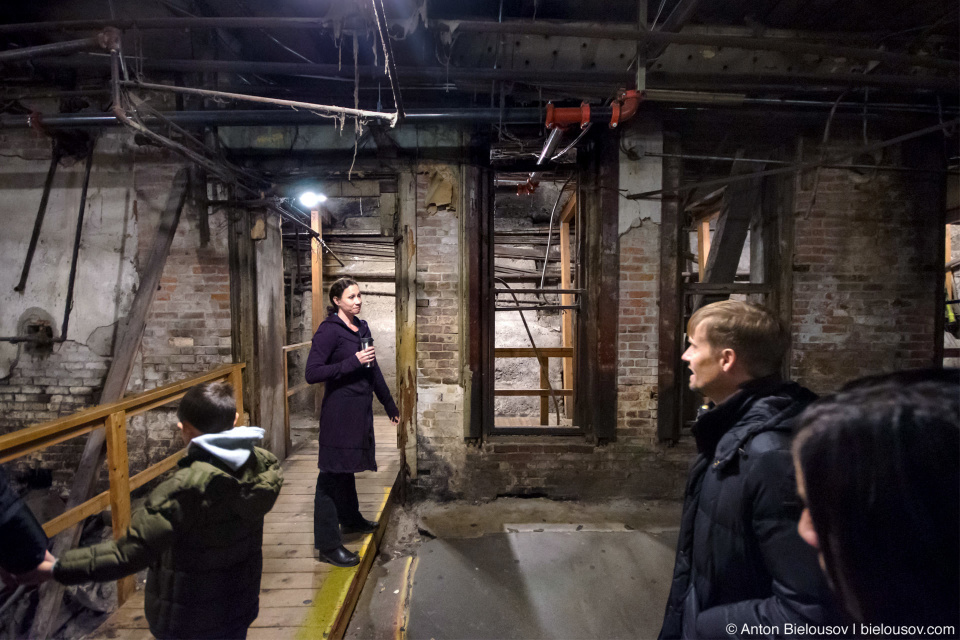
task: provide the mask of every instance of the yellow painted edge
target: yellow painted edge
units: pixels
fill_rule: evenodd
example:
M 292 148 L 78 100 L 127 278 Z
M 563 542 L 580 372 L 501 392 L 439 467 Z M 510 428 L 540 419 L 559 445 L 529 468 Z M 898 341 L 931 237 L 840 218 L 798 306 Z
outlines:
M 359 570 L 374 541 L 374 534 L 366 534 L 359 553 L 361 561 L 357 566 L 346 568 L 334 567 L 316 592 L 309 611 L 296 636 L 296 640 L 310 640 L 329 637 L 353 583 L 358 577 Z M 377 514 L 378 521 L 385 509 L 393 487 L 385 487 L 384 496 Z
M 398 603 L 397 618 L 398 624 L 396 636 L 396 640 L 406 640 L 407 636 L 407 628 L 409 620 L 409 597 L 412 592 L 413 582 L 413 577 L 415 573 L 418 562 L 418 558 L 412 556 L 407 559 L 404 569 L 404 577 L 401 594 Z

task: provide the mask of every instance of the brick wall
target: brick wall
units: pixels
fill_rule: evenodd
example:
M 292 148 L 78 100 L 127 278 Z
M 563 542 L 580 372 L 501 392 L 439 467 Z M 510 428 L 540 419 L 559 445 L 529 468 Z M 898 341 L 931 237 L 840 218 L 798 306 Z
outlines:
M 9 366 L 9 375 L 0 378 L 0 434 L 69 414 L 97 402 L 110 364 L 115 324 L 127 314 L 146 261 L 179 160 L 155 149 L 135 147 L 131 137 L 118 132 L 103 135 L 98 143 L 89 190 L 68 341 L 43 354 L 24 346 L 0 345 L 0 356 Z M 191 375 L 230 361 L 229 283 L 225 222 L 221 216 L 211 216 L 211 242 L 207 248 L 200 248 L 197 213 L 189 204 L 184 211 L 128 389 L 130 394 Z M 67 161 L 58 171 L 26 292 L 0 304 L 0 335 L 14 335 L 22 306 L 46 310 L 55 320 L 55 333 L 59 335 L 84 163 Z M 24 157 L 3 158 L 0 164 L 0 211 L 16 212 L 23 220 L 5 229 L 1 288 L 10 292 L 19 275 L 34 216 L 21 213 L 35 211 L 49 160 L 49 143 L 32 132 L 5 132 L 3 145 Z M 180 445 L 170 410 L 157 410 L 131 420 L 128 440 L 132 474 L 139 471 Z M 15 473 L 31 466 L 53 470 L 55 487 L 68 488 L 85 441 L 81 436 L 10 464 Z
M 621 313 L 619 341 L 620 360 L 617 441 L 597 447 L 582 436 L 494 436 L 477 445 L 464 443 L 462 391 L 457 374 L 459 368 L 457 294 L 460 260 L 457 250 L 458 221 L 456 211 L 428 211 L 421 201 L 429 183 L 429 174 L 422 174 L 418 182 L 418 316 L 418 476 L 415 486 L 420 493 L 436 498 L 490 499 L 506 495 L 594 499 L 617 497 L 670 498 L 680 496 L 690 453 L 689 447 L 663 448 L 656 444 L 656 415 L 657 276 L 660 226 L 647 220 L 621 236 Z
M 943 248 L 937 245 L 937 228 L 929 222 L 939 218 L 935 203 L 914 188 L 921 175 L 883 171 L 866 178 L 841 169 L 822 169 L 814 207 L 807 216 L 814 180 L 811 172 L 797 178 L 793 322 L 794 347 L 791 368 L 794 379 L 818 392 L 830 392 L 852 378 L 904 368 L 931 366 L 934 351 L 935 279 L 940 277 Z M 900 164 L 900 157 L 885 158 L 885 162 Z M 841 149 L 843 144 L 834 144 L 831 152 Z M 856 147 L 861 143 L 854 141 L 847 146 Z
M 459 192 L 459 172 L 455 166 L 423 166 L 417 177 L 417 408 L 418 486 L 434 494 L 445 495 L 455 494 L 464 476 L 463 393 L 459 378 L 460 359 L 459 346 L 459 238 L 458 197 L 454 197 L 449 205 L 437 205 L 426 201 L 431 181 L 446 180 Z

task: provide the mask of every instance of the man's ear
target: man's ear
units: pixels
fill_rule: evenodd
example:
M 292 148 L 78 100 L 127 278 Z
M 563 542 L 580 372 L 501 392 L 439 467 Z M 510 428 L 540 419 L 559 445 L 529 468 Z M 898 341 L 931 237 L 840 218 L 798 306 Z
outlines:
M 723 371 L 728 372 L 733 368 L 737 361 L 736 352 L 732 349 L 726 348 L 721 351 L 720 364 Z
M 184 427 L 183 423 L 179 421 L 177 423 L 177 428 L 182 432 Z
M 236 426 L 239 418 L 239 412 L 235 413 L 235 418 L 233 422 L 233 425 Z

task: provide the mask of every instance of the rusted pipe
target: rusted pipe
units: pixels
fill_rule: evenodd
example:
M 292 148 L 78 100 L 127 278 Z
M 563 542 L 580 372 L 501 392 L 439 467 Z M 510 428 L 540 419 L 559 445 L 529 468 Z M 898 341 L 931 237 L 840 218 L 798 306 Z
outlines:
M 36 218 L 34 227 L 28 247 L 26 256 L 20 279 L 14 290 L 20 294 L 24 292 L 29 273 L 43 223 L 53 181 L 61 156 L 60 147 L 54 142 L 51 161 L 45 181 L 42 195 Z
M 108 27 L 95 36 L 74 40 L 58 42 L 42 45 L 8 50 L 0 52 L 0 63 L 8 63 L 26 60 L 35 60 L 40 58 L 63 55 L 77 52 L 96 47 L 109 49 L 114 41 L 119 40 L 119 31 L 113 27 Z
M 86 162 L 84 180 L 82 188 L 71 263 L 64 314 L 61 330 L 60 341 L 66 341 L 68 333 L 69 319 L 73 304 L 75 280 L 77 272 L 79 255 L 88 188 L 94 156 L 94 143 L 92 141 Z

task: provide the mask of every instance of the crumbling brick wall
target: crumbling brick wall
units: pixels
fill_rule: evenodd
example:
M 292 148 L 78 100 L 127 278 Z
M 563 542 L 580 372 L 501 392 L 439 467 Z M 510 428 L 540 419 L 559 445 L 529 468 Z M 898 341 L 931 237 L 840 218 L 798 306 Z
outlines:
M 809 205 L 815 182 L 813 171 L 801 174 L 796 180 L 795 233 L 792 377 L 820 393 L 833 391 L 853 378 L 907 368 L 932 366 L 934 354 L 937 280 L 941 280 L 943 247 L 938 245 L 938 228 L 930 221 L 940 219 L 939 200 L 927 196 L 917 185 L 931 178 L 918 173 L 878 172 L 861 175 L 845 169 L 822 169 L 813 207 Z M 832 144 L 831 152 L 859 146 L 859 141 Z M 901 164 L 898 148 L 883 163 Z
M 110 364 L 116 323 L 128 314 L 139 276 L 150 250 L 175 172 L 182 166 L 179 159 L 153 148 L 138 148 L 124 132 L 112 132 L 98 141 L 88 197 L 78 267 L 78 280 L 68 340 L 43 353 L 21 345 L 14 353 L 8 375 L 0 379 L 0 434 L 66 415 L 97 403 Z M 211 238 L 208 247 L 200 247 L 197 212 L 189 202 L 184 210 L 128 389 L 130 394 L 186 377 L 230 361 L 230 320 L 225 221 L 219 215 L 210 216 Z M 54 317 L 57 336 L 61 321 L 84 163 L 67 161 L 58 171 L 46 216 L 24 303 L 42 308 Z M 0 166 L 0 188 L 5 206 L 36 209 L 50 156 L 50 142 L 32 132 L 6 132 L 3 141 L 6 149 L 16 150 L 21 157 L 4 158 Z M 128 443 L 132 473 L 136 473 L 180 446 L 170 410 L 156 410 L 130 421 Z M 79 437 L 11 463 L 15 472 L 38 466 L 52 470 L 55 487 L 68 488 L 86 438 Z M 10 291 L 19 275 L 33 220 L 33 214 L 24 216 L 30 224 L 16 227 L 16 238 L 8 225 L 6 241 L 22 247 L 5 252 L 6 269 L 0 285 Z M 3 336 L 15 334 L 15 316 L 2 318 Z M 91 333 L 89 315 L 105 317 Z M 66 256 L 51 265 L 44 253 Z M 111 282 L 106 293 L 91 282 Z
M 457 251 L 458 213 L 449 209 L 435 211 L 426 195 L 431 189 L 431 170 L 426 170 L 418 178 L 418 305 L 417 324 L 418 350 L 418 477 L 414 484 L 420 493 L 437 498 L 488 499 L 508 495 L 595 499 L 615 497 L 673 498 L 680 495 L 689 456 L 688 448 L 664 449 L 656 441 L 657 284 L 659 244 L 659 225 L 646 220 L 621 236 L 621 315 L 619 335 L 610 338 L 618 341 L 620 363 L 618 373 L 618 420 L 616 441 L 598 446 L 583 436 L 492 436 L 477 445 L 464 442 L 463 390 L 457 373 L 461 365 L 457 342 L 459 317 L 457 285 L 461 261 Z

